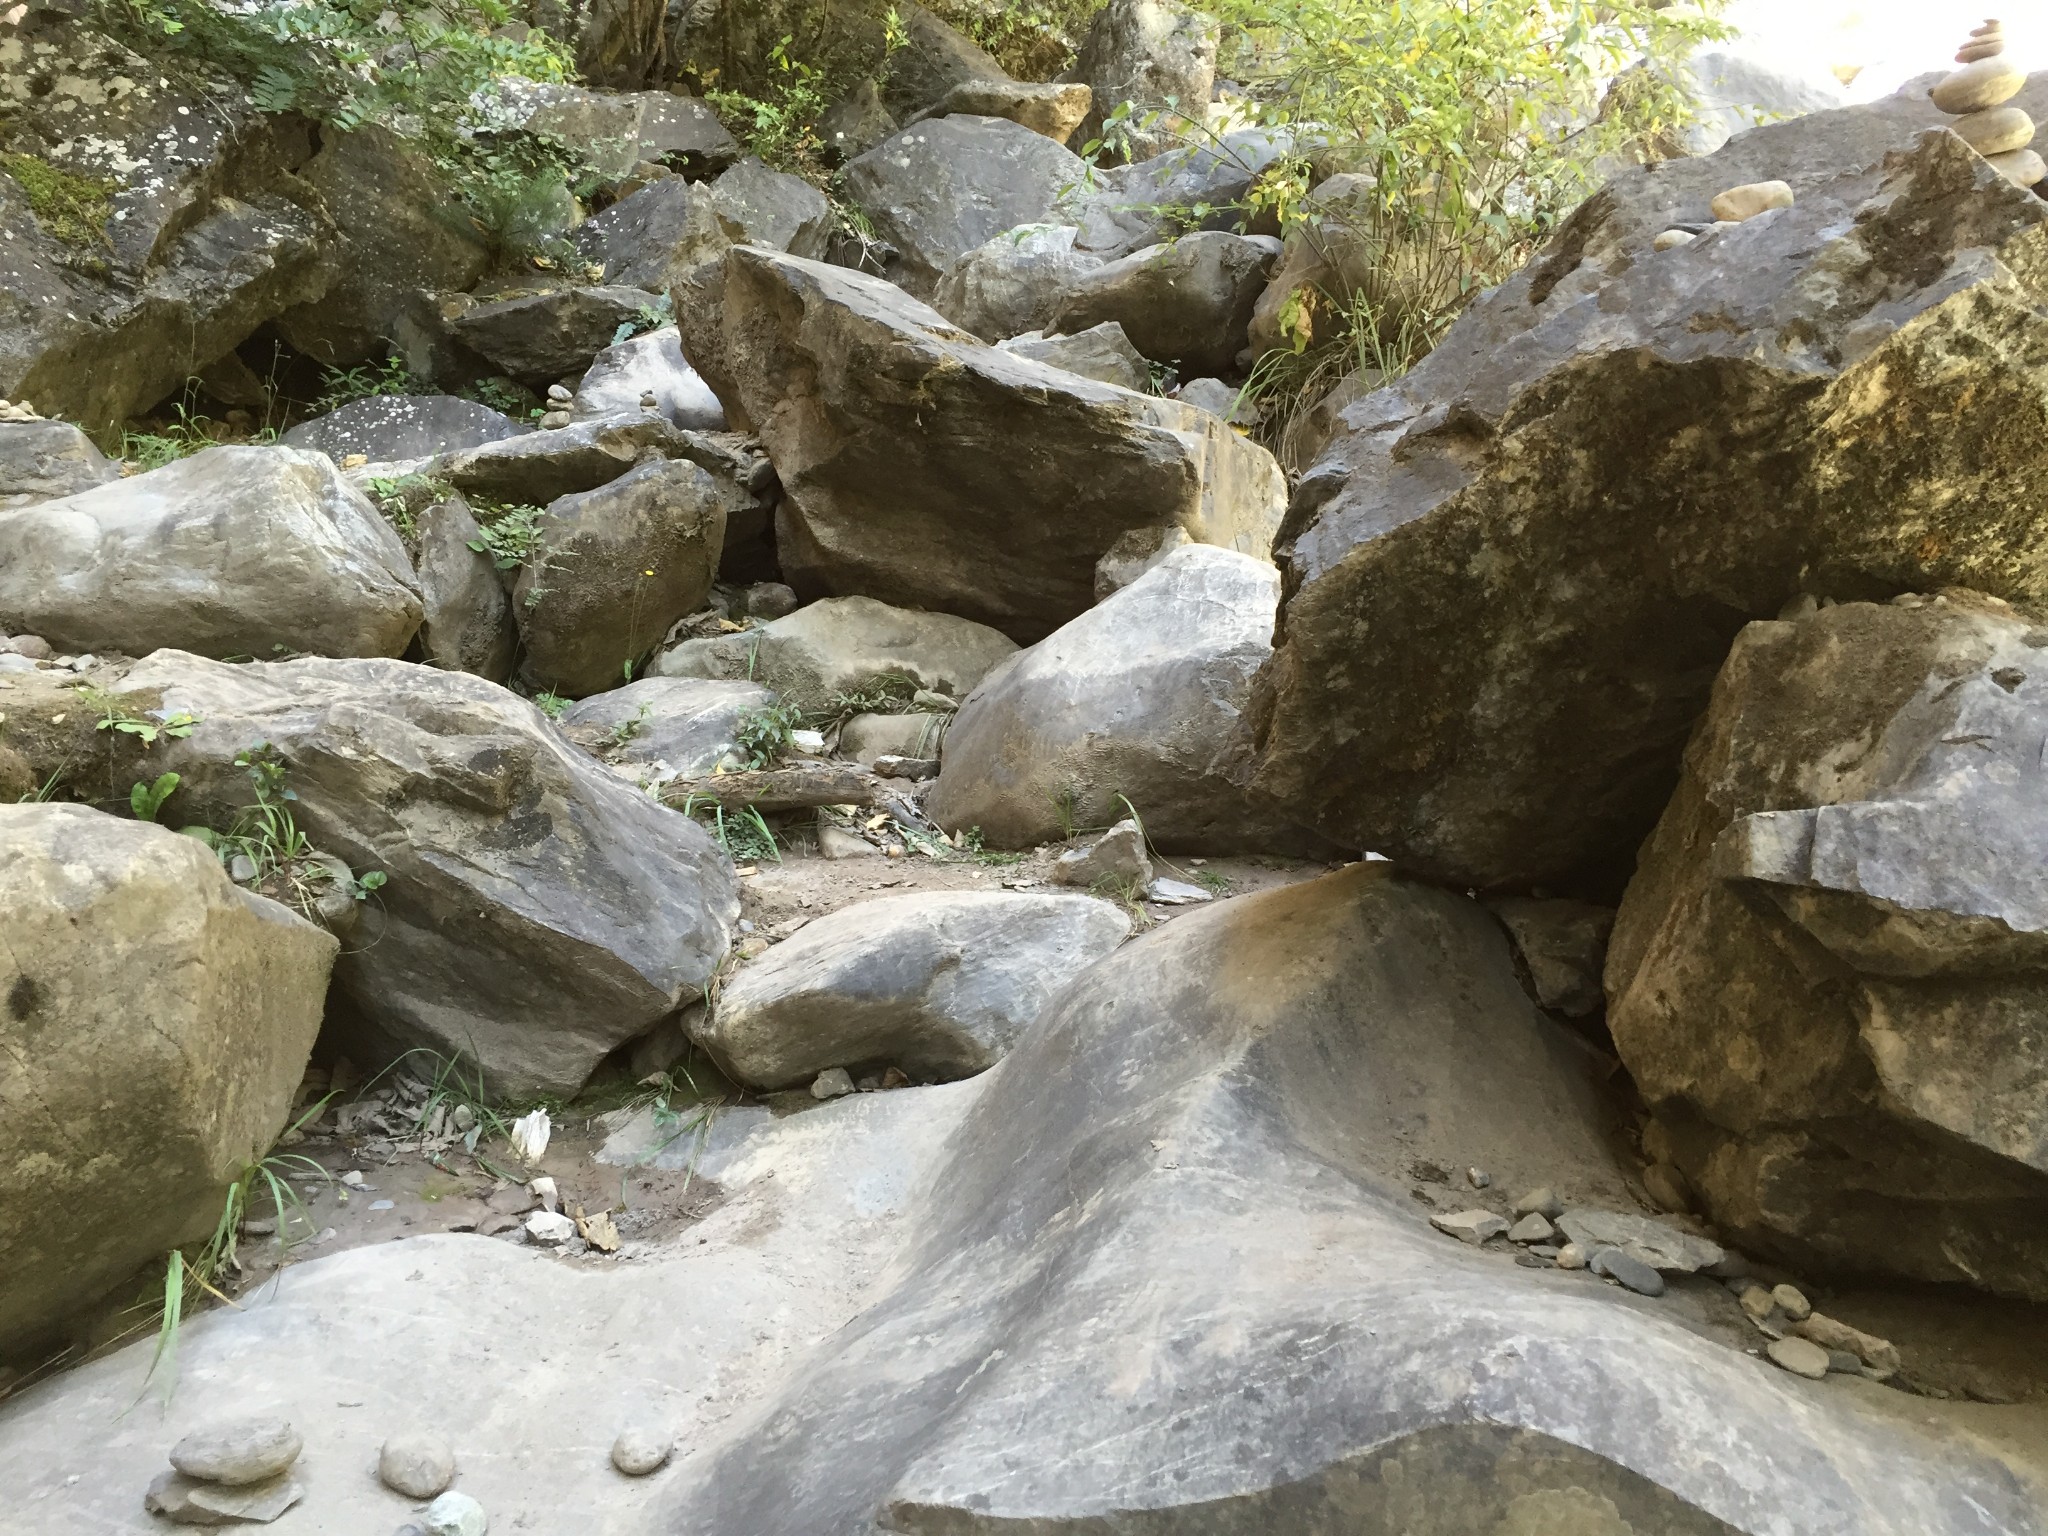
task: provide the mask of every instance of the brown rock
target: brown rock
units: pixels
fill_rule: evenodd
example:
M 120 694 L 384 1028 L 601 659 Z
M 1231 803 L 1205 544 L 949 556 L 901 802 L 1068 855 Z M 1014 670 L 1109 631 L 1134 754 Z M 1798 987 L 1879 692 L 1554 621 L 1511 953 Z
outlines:
M 2019 93 L 2026 83 L 2026 75 L 2017 65 L 2002 57 L 1994 55 L 1981 58 L 1958 69 L 1936 84 L 1929 93 L 1931 101 L 1941 111 L 1959 115 L 1998 106 Z

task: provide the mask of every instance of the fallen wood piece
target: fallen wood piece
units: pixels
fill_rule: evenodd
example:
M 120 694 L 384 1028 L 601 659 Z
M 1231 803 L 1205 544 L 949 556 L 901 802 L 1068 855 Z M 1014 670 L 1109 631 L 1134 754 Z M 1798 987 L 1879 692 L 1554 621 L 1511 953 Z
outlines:
M 673 780 L 662 788 L 661 797 L 665 804 L 681 809 L 694 798 L 699 803 L 716 803 L 727 810 L 753 808 L 764 813 L 842 804 L 874 805 L 882 792 L 874 777 L 852 765 L 822 763 Z

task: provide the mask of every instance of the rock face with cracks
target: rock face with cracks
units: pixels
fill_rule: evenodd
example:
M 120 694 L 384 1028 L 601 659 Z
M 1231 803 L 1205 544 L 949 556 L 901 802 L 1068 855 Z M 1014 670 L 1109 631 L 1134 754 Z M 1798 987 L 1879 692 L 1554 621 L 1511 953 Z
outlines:
M 1594 1199 L 1621 1183 L 1598 1134 L 1586 1063 L 1521 995 L 1497 927 L 1477 904 L 1363 867 L 1185 916 L 1098 964 L 1054 1003 L 993 1074 L 951 1140 L 902 1248 L 895 1287 L 835 1334 L 663 1506 L 663 1528 L 827 1534 L 879 1528 L 918 1532 L 1399 1532 L 1409 1536 L 1559 1530 L 1687 1536 L 1783 1530 L 1842 1536 L 1985 1536 L 2042 1529 L 2037 1501 L 2008 1465 L 1921 1425 L 1824 1394 L 1686 1330 L 1653 1304 L 1564 1273 L 1523 1270 L 1430 1232 L 1397 1171 L 1416 1153 L 1478 1159 L 1513 1185 L 1561 1167 Z
M 1203 411 L 1077 377 L 986 345 L 885 282 L 832 267 L 740 246 L 728 258 L 724 320 L 727 357 L 745 408 L 774 457 L 786 493 L 777 518 L 779 556 L 789 583 L 808 595 L 866 595 L 904 606 L 931 607 L 992 625 L 1024 643 L 1036 640 L 1092 604 L 1094 562 L 1131 528 L 1180 526 L 1195 540 L 1265 557 L 1285 490 L 1273 458 Z
M 1013 1047 L 1043 1007 L 1087 966 L 1116 947 L 1130 933 L 1131 919 L 1114 904 L 1087 896 L 981 892 L 932 892 L 877 898 L 819 918 L 731 978 L 693 1038 L 736 1080 L 758 1088 L 797 1087 L 829 1067 L 897 1066 L 918 1079 L 950 1079 L 985 1071 Z
M 165 646 L 216 656 L 270 656 L 276 647 L 339 656 L 388 656 L 402 653 L 420 623 L 423 605 L 405 547 L 371 503 L 320 453 L 269 447 L 215 447 L 154 471 L 0 515 L 0 629 L 37 633 L 60 647 L 141 654 Z
M 731 862 L 697 826 L 608 774 L 566 741 L 533 706 L 483 679 L 393 661 L 304 661 L 230 666 L 167 650 L 133 667 L 124 688 L 157 691 L 163 709 L 200 717 L 189 738 L 159 743 L 160 767 L 181 773 L 189 813 L 217 823 L 247 802 L 247 780 L 232 758 L 254 741 L 269 741 L 287 765 L 297 821 L 316 847 L 389 878 L 336 968 L 337 1006 L 358 1058 L 417 1045 L 480 1065 L 494 1095 L 573 1094 L 602 1056 L 698 996 L 725 954 L 738 905 Z
M 2040 967 L 2048 946 L 2048 817 L 2035 790 L 2048 717 L 2048 631 L 2000 604 L 1959 592 L 1948 598 L 1841 604 L 1793 621 L 1755 623 L 1740 634 L 1689 750 L 1682 786 L 1648 844 L 1622 907 L 1608 961 L 1609 1022 L 1617 1047 L 1672 1139 L 1673 1155 L 1721 1227 L 1740 1243 L 1819 1267 L 1971 1284 L 2048 1301 L 2048 992 Z
M 1622 174 L 1582 206 L 1538 260 L 1471 308 L 1420 367 L 1344 411 L 1345 431 L 1298 487 L 1280 553 L 1287 579 L 1276 652 L 1253 694 L 1246 773 L 1254 787 L 1346 845 L 1374 849 L 1457 887 L 1530 887 L 1611 899 L 1674 781 L 1679 752 L 1718 663 L 1744 622 L 1773 615 L 1798 592 L 1843 598 L 1964 584 L 2015 600 L 2048 597 L 2048 462 L 2039 451 L 2048 410 L 2048 204 L 2010 184 L 1948 132 L 1926 132 L 1929 104 L 1903 98 L 1754 129 L 1713 156 Z M 1728 187 L 1777 177 L 1795 188 L 1796 204 L 1657 254 L 1650 241 L 1672 223 L 1704 221 L 1711 198 Z
M 319 1024 L 337 941 L 284 906 L 236 888 L 210 848 L 164 829 L 72 804 L 0 806 L 0 903 L 8 915 L 0 963 L 0 1233 L 8 1258 L 8 1283 L 0 1297 L 0 1349 L 21 1348 L 176 1244 L 205 1238 L 218 1219 L 223 1191 L 282 1131 Z

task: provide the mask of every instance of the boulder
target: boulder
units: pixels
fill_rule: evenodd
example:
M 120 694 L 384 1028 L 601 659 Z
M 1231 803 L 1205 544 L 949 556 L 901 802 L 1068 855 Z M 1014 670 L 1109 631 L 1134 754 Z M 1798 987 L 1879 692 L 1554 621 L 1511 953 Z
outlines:
M 1732 137 L 1754 127 L 1845 105 L 1845 94 L 1835 77 L 1819 65 L 1803 70 L 1783 54 L 1767 59 L 1734 49 L 1710 46 L 1697 49 L 1684 64 L 1684 92 L 1692 107 L 1690 119 L 1664 131 L 1656 148 L 1666 155 L 1706 156 L 1720 150 Z M 1633 69 L 1618 78 L 1617 87 L 1632 79 Z
M 953 86 L 924 117 L 967 115 L 1010 120 L 1062 144 L 1068 143 L 1075 129 L 1088 114 L 1093 94 L 1085 83 L 1023 82 L 1004 77 L 999 79 L 971 79 Z
M 648 766 L 660 771 L 655 777 L 694 777 L 710 774 L 724 756 L 736 750 L 736 729 L 744 717 L 774 705 L 775 696 L 764 686 L 752 683 L 679 678 L 649 677 L 581 700 L 563 713 L 559 724 L 571 740 L 611 762 Z
M 317 1032 L 338 941 L 282 905 L 237 889 L 210 848 L 160 827 L 67 803 L 0 805 L 0 905 L 7 912 L 7 942 L 0 950 L 0 1106 L 0 1237 L 8 1256 L 8 1283 L 0 1299 L 0 1352 L 22 1351 L 172 1247 L 211 1235 L 229 1183 L 267 1151 L 284 1126 Z
M 474 495 L 515 504 L 545 505 L 563 495 L 591 490 L 614 481 L 647 457 L 680 457 L 693 448 L 692 436 L 674 427 L 665 417 L 636 408 L 632 411 L 573 423 L 566 427 L 532 432 L 478 448 L 439 457 L 429 467 L 431 473 Z M 713 445 L 697 445 L 698 452 Z
M 873 80 L 864 80 L 820 117 L 817 131 L 825 153 L 834 164 L 842 164 L 864 153 L 897 131 L 900 125 L 882 101 L 879 89 Z
M 952 615 L 900 609 L 869 598 L 824 599 L 757 628 L 708 638 L 686 640 L 656 656 L 647 669 L 650 676 L 758 681 L 808 713 L 831 710 L 842 695 L 888 696 L 906 704 L 919 689 L 961 698 L 1018 648 L 997 630 Z
M 1256 668 L 1268 657 L 1279 579 L 1268 563 L 1207 545 L 1176 549 L 1149 571 L 994 672 L 966 699 L 948 736 L 941 773 L 926 805 L 931 817 L 949 831 L 978 827 L 993 848 L 1022 848 L 1063 837 L 1076 828 L 1106 828 L 1134 810 L 1153 845 L 1170 852 L 1268 851 L 1304 843 L 1283 817 L 1251 807 L 1219 762 Z
M 1086 178 L 1086 164 L 1056 142 L 1017 123 L 998 118 L 962 115 L 931 119 L 905 129 L 848 163 L 844 173 L 848 192 L 900 257 L 891 275 L 909 291 L 922 297 L 932 294 L 940 277 L 960 258 L 1006 230 L 1047 219 Z
M 898 1068 L 917 1080 L 959 1078 L 987 1070 L 1008 1052 L 1050 999 L 1129 934 L 1132 920 L 1118 906 L 1086 896 L 981 892 L 930 892 L 877 898 L 820 917 L 728 979 L 693 1037 L 730 1077 L 752 1087 L 770 1089 L 804 1085 L 826 1068 Z
M 319 151 L 297 171 L 298 179 L 313 191 L 336 225 L 335 280 L 319 301 L 291 308 L 277 319 L 277 333 L 294 348 L 328 366 L 343 367 L 405 351 L 433 293 L 466 291 L 484 275 L 493 257 L 489 244 L 467 220 L 449 215 L 460 205 L 448 179 L 425 154 L 382 125 L 365 124 L 350 133 L 323 132 Z
M 2011 599 L 2048 599 L 2038 356 L 2048 345 L 2048 290 L 2019 252 L 2044 238 L 2048 204 L 2013 187 L 1951 134 L 1923 129 L 1928 103 L 1902 97 L 1754 128 L 1713 156 L 1620 174 L 1578 210 L 1539 260 L 1473 305 L 1418 368 L 1343 411 L 1346 429 L 1298 486 L 1282 552 L 1287 585 L 1276 652 L 1253 693 L 1245 771 L 1255 791 L 1348 846 L 1374 849 L 1459 888 L 1527 889 L 1611 900 L 1676 779 L 1681 748 L 1727 646 L 1746 622 L 1775 615 L 1788 600 L 1971 584 Z M 1659 254 L 1649 244 L 1674 223 L 1705 223 L 1709 201 L 1728 187 L 1776 178 L 1795 187 L 1796 204 Z
M 518 436 L 529 429 L 505 415 L 474 401 L 447 395 L 371 396 L 352 401 L 323 416 L 300 423 L 285 432 L 281 441 L 288 447 L 324 453 L 337 462 L 356 454 L 378 464 L 449 454 Z
M 1145 391 L 1152 377 L 1145 357 L 1133 346 L 1120 325 L 1112 320 L 1069 335 L 1046 336 L 1041 333 L 1030 333 L 997 343 L 1002 349 L 1065 371 L 1130 390 Z
M 1194 539 L 1265 557 L 1285 491 L 1271 456 L 1204 412 L 1092 381 L 987 346 L 882 281 L 850 271 L 738 247 L 729 258 L 725 321 L 728 357 L 747 416 L 757 423 L 785 487 L 777 518 L 777 548 L 785 576 L 801 595 L 857 594 L 960 614 L 1028 642 L 1040 638 L 1092 603 L 1094 562 L 1131 528 L 1181 525 Z
M 68 422 L 46 420 L 19 422 L 0 422 L 0 512 L 73 494 L 116 479 L 120 473 L 80 428 Z
M 690 430 L 718 431 L 725 428 L 724 412 L 715 395 L 684 357 L 677 328 L 668 325 L 612 345 L 597 355 L 577 387 L 570 408 L 571 422 L 642 411 L 646 397 L 653 395 L 653 410 L 676 426 Z
M 1247 328 L 1276 254 L 1269 240 L 1203 230 L 1168 244 L 1146 248 L 1082 274 L 1069 287 L 1052 323 L 1055 329 L 1071 333 L 1110 321 L 1118 323 L 1141 354 L 1155 361 L 1176 363 L 1185 374 L 1213 374 L 1231 370 L 1246 343 Z
M 654 295 L 640 288 L 617 285 L 566 289 L 476 304 L 456 316 L 451 327 L 457 339 L 516 379 L 531 384 L 543 384 L 582 374 L 599 352 L 611 345 L 621 325 L 637 321 L 655 306 Z
M 1673 1142 L 1671 1155 L 1732 1241 L 1809 1266 L 1968 1284 L 2048 1300 L 2048 1112 L 2038 1085 L 2048 1073 L 2048 992 L 2037 956 L 2048 952 L 2048 824 L 2029 789 L 2048 719 L 2048 630 L 1994 601 L 1959 592 L 1945 598 L 1843 603 L 1788 620 L 1753 623 L 1739 634 L 1687 753 L 1681 786 L 1640 856 L 1606 962 L 1610 1026 L 1617 1048 Z
M 991 343 L 1041 330 L 1051 323 L 1074 280 L 1100 264 L 1100 257 L 1075 250 L 1076 229 L 1070 225 L 1028 224 L 1001 233 L 959 257 L 945 271 L 934 288 L 931 306 L 958 326 Z
M 199 717 L 190 737 L 158 742 L 156 763 L 181 775 L 186 814 L 215 824 L 248 802 L 248 780 L 232 759 L 255 741 L 271 743 L 286 766 L 298 825 L 318 848 L 388 877 L 337 965 L 333 1029 L 352 1059 L 368 1062 L 417 1046 L 480 1069 L 494 1098 L 574 1094 L 601 1058 L 701 994 L 725 955 L 738 904 L 731 862 L 700 828 L 610 775 L 564 739 L 536 708 L 483 679 L 395 661 L 304 660 L 231 666 L 165 650 L 130 669 L 124 687 L 158 692 L 161 710 Z
M 1103 138 L 1105 120 L 1126 104 L 1131 109 L 1109 145 L 1113 158 L 1139 160 L 1181 147 L 1201 137 L 1214 84 L 1219 28 L 1215 18 L 1169 0 L 1111 0 L 1096 16 L 1069 75 L 1091 86 L 1093 104 L 1079 131 L 1083 141 Z
M 1182 402 L 1207 411 L 1239 426 L 1251 426 L 1257 419 L 1257 408 L 1245 395 L 1243 389 L 1212 377 L 1193 378 L 1179 387 L 1174 396 Z
M 548 505 L 541 530 L 542 554 L 521 568 L 512 597 L 523 648 L 522 675 L 534 686 L 577 699 L 619 683 L 677 621 L 702 607 L 716 575 L 734 488 L 693 462 L 656 460 L 596 489 L 561 497 Z
M 890 1525 L 917 1531 L 1384 1531 L 1420 1536 L 1567 1531 L 1698 1536 L 1769 1530 L 1935 1536 L 2042 1530 L 2022 1429 L 1994 1442 L 1951 1434 L 1936 1403 L 1880 1413 L 1866 1390 L 1820 1390 L 1741 1354 L 1748 1329 L 1714 1338 L 1679 1304 L 1641 1300 L 1582 1275 L 1524 1268 L 1431 1231 L 1406 1169 L 1416 1159 L 1485 1166 L 1512 1188 L 1559 1176 L 1590 1200 L 1624 1200 L 1583 1054 L 1520 994 L 1498 928 L 1478 905 L 1366 867 L 1181 916 L 1097 963 L 1044 1011 L 966 1110 L 869 1306 L 790 1369 L 654 1512 L 656 1529 L 821 1534 Z
M 798 176 L 771 169 L 757 157 L 748 156 L 724 172 L 711 185 L 711 206 L 722 231 L 730 241 L 784 251 L 806 258 L 823 257 L 835 221 L 828 200 L 819 190 Z
M 431 666 L 468 673 L 502 684 L 510 677 L 518 643 L 518 632 L 504 584 L 490 556 L 472 547 L 482 533 L 466 502 L 457 492 L 426 507 L 417 516 L 419 547 L 416 567 L 424 606 L 419 641 L 423 659 Z
M 503 125 L 557 138 L 577 152 L 593 173 L 605 181 L 624 180 L 640 162 L 668 163 L 701 173 L 720 168 L 738 157 L 739 147 L 712 110 L 697 98 L 665 90 L 613 93 L 566 84 L 502 76 L 493 83 L 495 115 Z
M 1174 527 L 1162 529 L 1138 529 L 1122 535 L 1096 564 L 1095 595 L 1098 603 L 1136 580 L 1157 565 L 1174 551 L 1191 543 L 1184 530 Z
M 1249 195 L 1262 174 L 1293 151 L 1295 141 L 1287 131 L 1267 128 L 1236 129 L 1188 147 L 1168 149 L 1145 160 L 1097 171 L 1071 209 L 1080 226 L 1076 248 L 1109 260 L 1186 234 L 1191 210 L 1206 209 L 1198 228 L 1231 231 L 1249 227 L 1256 233 L 1275 234 L 1270 212 L 1261 214 L 1250 206 Z
M 940 757 L 946 732 L 955 716 L 949 712 L 912 712 L 908 713 L 865 713 L 852 716 L 841 726 L 836 753 L 871 768 L 879 757 L 889 756 L 920 761 L 935 761 Z
M 215 447 L 154 471 L 0 514 L 0 630 L 35 633 L 66 650 L 142 653 L 167 645 L 215 656 L 270 656 L 278 648 L 338 656 L 396 656 L 410 641 L 423 612 L 415 577 L 401 542 L 370 502 L 321 454 L 279 447 Z
M 1616 915 L 1612 908 L 1571 900 L 1506 897 L 1487 903 L 1509 934 L 1533 1000 L 1542 1008 L 1576 1018 L 1591 1016 L 1603 1007 L 1602 975 L 1607 945 Z
M 873 72 L 881 84 L 881 100 L 888 111 L 906 124 L 933 111 L 957 86 L 1006 82 L 1009 78 L 998 61 L 974 40 L 926 7 L 912 3 L 892 8 L 869 6 L 870 15 L 884 21 L 886 66 Z

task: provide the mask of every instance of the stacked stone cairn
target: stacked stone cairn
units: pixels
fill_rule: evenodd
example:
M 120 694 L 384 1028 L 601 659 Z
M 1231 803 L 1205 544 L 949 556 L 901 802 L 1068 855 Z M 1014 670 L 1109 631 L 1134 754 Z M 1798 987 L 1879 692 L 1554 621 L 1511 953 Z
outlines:
M 2048 179 L 2048 163 L 2031 147 L 2037 128 L 2029 114 L 2008 102 L 2025 86 L 2026 74 L 2004 56 L 2005 42 L 2002 24 L 1994 19 L 1975 29 L 1955 58 L 1960 67 L 1935 85 L 1930 93 L 1934 106 L 1958 119 L 1949 126 L 2002 174 L 2021 187 L 2033 187 Z

